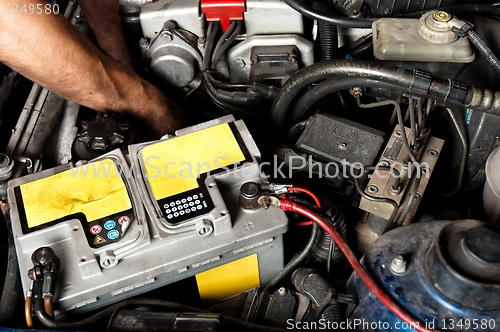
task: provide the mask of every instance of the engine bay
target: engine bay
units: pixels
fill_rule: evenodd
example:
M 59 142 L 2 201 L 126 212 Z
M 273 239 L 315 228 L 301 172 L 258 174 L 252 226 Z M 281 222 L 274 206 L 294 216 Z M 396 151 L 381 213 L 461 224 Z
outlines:
M 144 127 L 122 114 L 100 113 L 64 99 L 4 66 L 0 88 L 0 205 L 2 212 L 0 326 L 12 328 L 130 331 L 278 331 L 290 330 L 421 331 L 500 331 L 500 59 L 500 4 L 486 1 L 295 0 L 120 0 L 124 36 L 133 58 L 133 70 L 179 104 L 190 124 L 155 141 Z M 89 40 L 96 41 L 77 0 L 50 2 Z

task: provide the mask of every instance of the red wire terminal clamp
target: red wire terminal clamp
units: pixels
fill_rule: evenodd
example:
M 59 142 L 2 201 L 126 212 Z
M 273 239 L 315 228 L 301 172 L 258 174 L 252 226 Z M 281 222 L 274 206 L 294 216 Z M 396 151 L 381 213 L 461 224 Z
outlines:
M 201 0 L 201 9 L 204 14 L 207 21 L 211 22 L 215 22 L 219 21 L 222 27 L 222 31 L 225 32 L 229 28 L 231 21 L 243 20 L 243 14 L 245 11 L 245 0 Z

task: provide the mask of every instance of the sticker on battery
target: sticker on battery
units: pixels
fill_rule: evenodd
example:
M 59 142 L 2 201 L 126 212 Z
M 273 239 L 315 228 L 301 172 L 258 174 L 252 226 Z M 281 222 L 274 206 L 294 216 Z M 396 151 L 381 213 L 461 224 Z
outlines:
M 204 214 L 212 210 L 214 206 L 204 182 L 208 176 L 225 171 L 230 171 L 244 162 L 250 162 L 252 159 L 234 123 L 226 123 L 143 147 L 141 155 L 143 171 L 151 194 L 158 204 L 166 221 L 173 224 Z
M 79 219 L 84 229 L 90 246 L 94 247 L 119 241 L 129 224 L 122 221 L 134 218 L 131 201 L 126 186 L 114 161 L 110 159 L 105 159 L 100 161 L 93 162 L 58 173 L 53 175 L 20 185 L 14 189 L 20 210 L 21 223 L 24 234 L 51 226 L 60 222 L 72 219 Z M 105 240 L 96 241 L 96 235 Z M 117 224 L 121 217 L 122 224 Z M 110 236 L 106 235 L 113 230 Z

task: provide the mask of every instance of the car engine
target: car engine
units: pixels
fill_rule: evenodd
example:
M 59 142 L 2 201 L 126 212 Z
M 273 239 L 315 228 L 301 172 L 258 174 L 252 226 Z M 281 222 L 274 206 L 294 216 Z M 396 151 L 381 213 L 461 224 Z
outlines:
M 500 59 L 500 3 L 486 1 L 428 0 L 424 1 L 368 0 L 120 0 L 123 30 L 134 59 L 134 70 L 179 104 L 192 124 L 153 142 L 131 119 L 115 114 L 102 114 L 64 99 L 4 66 L 0 70 L 0 206 L 2 210 L 0 326 L 12 328 L 130 331 L 220 331 L 348 330 L 363 331 L 500 331 Z M 94 38 L 77 0 L 52 2 L 85 37 Z

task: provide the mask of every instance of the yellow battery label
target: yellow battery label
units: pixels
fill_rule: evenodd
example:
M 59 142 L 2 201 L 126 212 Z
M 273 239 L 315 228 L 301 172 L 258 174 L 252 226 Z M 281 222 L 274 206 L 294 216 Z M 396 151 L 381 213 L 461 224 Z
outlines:
M 116 165 L 111 159 L 89 163 L 54 175 L 21 185 L 20 189 L 24 206 L 28 227 L 32 228 L 77 213 L 84 213 L 89 222 L 130 209 L 132 205 L 124 182 L 120 175 Z
M 216 302 L 231 296 L 245 291 L 260 286 L 260 282 L 257 253 L 249 256 L 207 271 L 201 273 L 196 275 L 196 279 L 200 297 L 203 303 L 208 304 Z
M 142 151 L 141 157 L 148 182 L 154 198 L 158 200 L 198 188 L 197 178 L 201 175 L 217 169 L 243 161 L 245 157 L 228 123 L 216 126 L 147 146 Z

